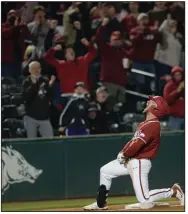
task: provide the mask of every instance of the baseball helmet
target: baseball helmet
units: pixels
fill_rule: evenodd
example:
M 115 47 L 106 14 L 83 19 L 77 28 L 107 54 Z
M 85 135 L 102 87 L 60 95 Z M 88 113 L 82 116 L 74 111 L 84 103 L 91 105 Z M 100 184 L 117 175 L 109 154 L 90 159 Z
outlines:
M 153 108 L 153 106 L 148 109 L 148 112 L 150 112 L 156 116 L 158 118 L 160 118 L 164 116 L 169 114 L 169 107 L 166 101 L 163 97 L 159 96 L 149 96 L 149 100 L 150 100 L 154 101 L 157 105 L 156 109 L 154 106 Z

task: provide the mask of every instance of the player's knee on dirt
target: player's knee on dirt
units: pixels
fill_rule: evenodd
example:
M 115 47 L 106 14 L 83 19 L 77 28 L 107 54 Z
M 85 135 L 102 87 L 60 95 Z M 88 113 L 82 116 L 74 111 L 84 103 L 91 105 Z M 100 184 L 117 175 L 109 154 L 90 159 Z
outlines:
M 108 192 L 110 191 L 106 190 L 106 186 L 105 185 L 101 185 L 98 190 L 97 197 L 97 204 L 99 208 L 103 208 L 106 203 L 106 201 L 108 194 Z

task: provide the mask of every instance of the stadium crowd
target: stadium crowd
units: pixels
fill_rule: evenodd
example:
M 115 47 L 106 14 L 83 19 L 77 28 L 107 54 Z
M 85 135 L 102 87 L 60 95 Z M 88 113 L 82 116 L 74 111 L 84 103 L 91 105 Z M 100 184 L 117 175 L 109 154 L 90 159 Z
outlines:
M 115 133 L 134 131 L 135 127 L 143 118 L 141 113 L 149 94 L 163 95 L 170 107 L 171 112 L 161 123 L 161 129 L 166 130 L 183 130 L 185 113 L 184 84 L 185 26 L 185 7 L 184 2 L 157 2 L 51 2 L 2 2 L 2 29 L 1 36 L 2 60 L 1 64 L 2 86 L 2 138 L 27 137 L 44 137 Z

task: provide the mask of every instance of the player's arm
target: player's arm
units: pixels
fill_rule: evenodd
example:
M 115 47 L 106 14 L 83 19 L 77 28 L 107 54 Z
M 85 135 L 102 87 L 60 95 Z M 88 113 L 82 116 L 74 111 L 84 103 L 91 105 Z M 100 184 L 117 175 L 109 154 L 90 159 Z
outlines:
M 139 152 L 141 148 L 145 146 L 146 143 L 142 140 L 140 138 L 136 138 L 136 139 L 131 140 L 130 145 L 127 147 L 125 146 L 122 151 L 123 153 L 126 157 L 133 157 Z

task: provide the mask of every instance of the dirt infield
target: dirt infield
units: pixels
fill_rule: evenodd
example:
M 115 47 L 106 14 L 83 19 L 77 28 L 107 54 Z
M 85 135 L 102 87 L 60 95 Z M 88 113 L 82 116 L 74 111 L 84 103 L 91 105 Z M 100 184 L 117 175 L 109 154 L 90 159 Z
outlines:
M 179 205 L 177 204 L 179 203 L 172 201 L 174 202 L 169 202 L 168 201 L 169 205 L 157 205 L 153 208 L 148 210 L 140 209 L 130 210 L 126 210 L 126 212 L 139 211 L 182 211 L 182 212 L 184 211 L 184 207 Z M 83 208 L 77 207 L 73 207 L 75 208 L 71 208 L 55 209 L 51 209 L 39 210 L 42 211 L 84 211 Z M 104 210 L 103 212 L 118 211 L 122 211 L 122 212 L 124 211 L 125 213 L 124 207 L 126 206 L 124 205 L 110 205 L 108 210 Z

